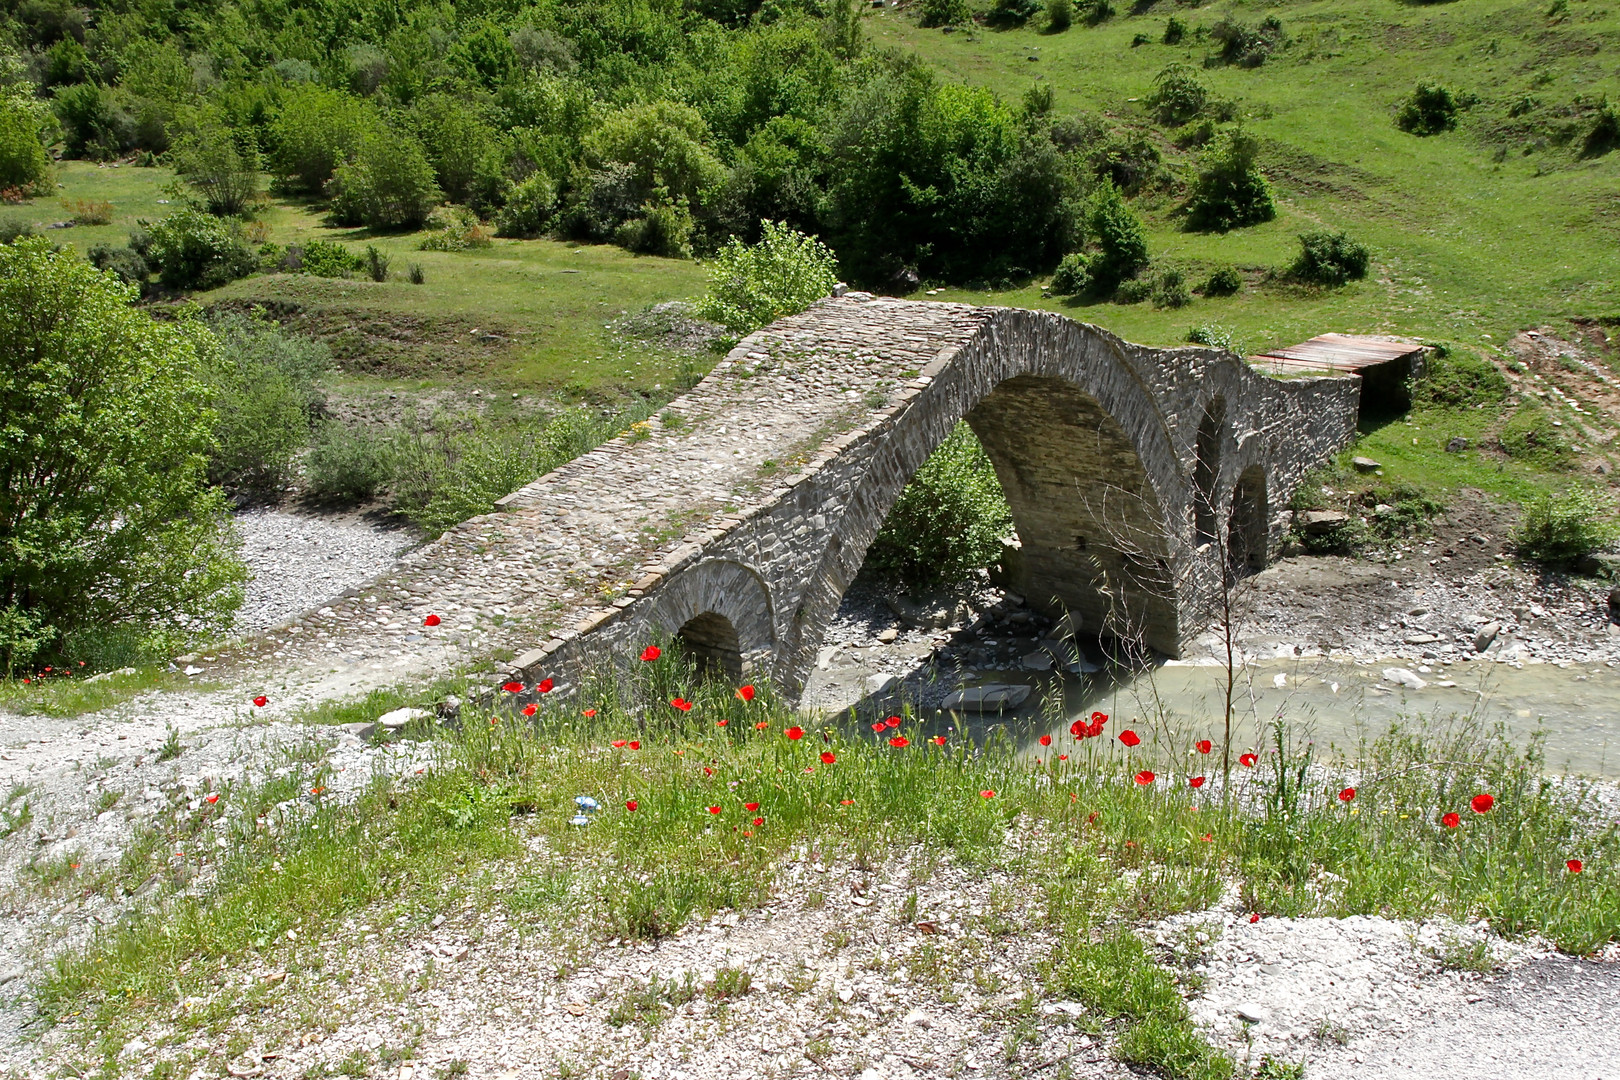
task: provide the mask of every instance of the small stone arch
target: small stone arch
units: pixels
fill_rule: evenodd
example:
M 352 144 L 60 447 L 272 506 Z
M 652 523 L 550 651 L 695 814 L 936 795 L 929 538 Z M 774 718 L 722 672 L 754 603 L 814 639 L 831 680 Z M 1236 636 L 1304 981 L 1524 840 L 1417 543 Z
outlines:
M 1216 395 L 1205 405 L 1196 434 L 1192 500 L 1195 545 L 1202 546 L 1217 541 L 1218 504 L 1218 486 L 1221 469 L 1221 447 L 1226 417 L 1226 402 L 1224 396 Z
M 1252 465 L 1243 471 L 1233 489 L 1230 502 L 1227 545 L 1228 565 L 1235 576 L 1243 576 L 1264 569 L 1267 561 L 1269 542 L 1269 508 L 1267 500 L 1267 483 L 1264 469 L 1258 465 Z
M 680 644 L 706 672 L 737 680 L 765 666 L 776 649 L 775 602 L 760 575 L 748 565 L 729 559 L 709 558 L 683 569 L 654 593 L 639 626 L 643 627 L 636 639 L 666 636 Z
M 675 640 L 681 649 L 695 661 L 700 675 L 707 677 L 725 678 L 735 682 L 742 680 L 744 668 L 739 635 L 729 619 L 715 611 L 704 611 L 691 618 L 675 632 Z

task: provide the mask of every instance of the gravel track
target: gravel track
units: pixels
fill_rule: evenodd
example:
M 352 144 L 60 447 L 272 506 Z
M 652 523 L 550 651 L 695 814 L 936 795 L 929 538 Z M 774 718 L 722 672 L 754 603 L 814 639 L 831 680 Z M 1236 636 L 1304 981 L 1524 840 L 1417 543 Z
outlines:
M 252 573 L 236 626 L 243 631 L 259 631 L 318 607 L 330 599 L 385 572 L 401 555 L 421 541 L 407 528 L 382 526 L 357 515 L 321 515 L 297 513 L 279 509 L 253 509 L 236 514 L 235 521 L 243 540 L 243 556 Z

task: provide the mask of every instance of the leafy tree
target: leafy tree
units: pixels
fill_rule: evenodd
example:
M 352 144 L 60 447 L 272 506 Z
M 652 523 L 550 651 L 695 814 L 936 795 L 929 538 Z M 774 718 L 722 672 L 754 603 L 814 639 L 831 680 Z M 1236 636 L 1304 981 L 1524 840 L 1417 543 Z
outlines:
M 500 145 L 496 132 L 470 107 L 448 94 L 436 93 L 422 98 L 413 105 L 408 123 L 432 166 L 439 186 L 451 202 L 470 203 L 488 168 L 488 159 L 499 156 Z M 498 160 L 495 171 L 499 173 Z
M 38 135 L 39 119 L 23 101 L 0 95 L 0 188 L 17 188 L 29 192 L 42 191 L 52 175 L 51 161 Z
M 708 146 L 709 129 L 694 107 L 662 100 L 650 104 L 630 106 L 606 117 L 599 128 L 586 142 L 587 159 L 598 166 L 616 162 L 629 166 L 633 180 L 642 192 L 659 192 L 669 199 L 685 198 L 696 206 L 704 202 L 704 197 L 724 176 L 723 165 Z
M 131 246 L 154 268 L 162 285 L 176 289 L 209 289 L 247 275 L 255 269 L 256 260 L 237 231 L 219 219 L 199 210 L 187 207 L 147 227 L 143 236 L 132 236 Z
M 209 402 L 217 418 L 214 429 L 215 445 L 208 462 L 208 479 L 233 491 L 259 497 L 273 497 L 294 478 L 295 455 L 307 445 L 311 430 L 323 410 L 324 400 L 316 382 L 330 364 L 330 353 L 322 343 L 284 331 L 270 321 L 223 314 L 212 321 L 221 346 L 207 355 L 201 373 L 209 388 Z
M 374 109 L 369 104 L 348 94 L 311 85 L 301 85 L 288 92 L 270 128 L 271 168 L 291 190 L 318 194 L 338 167 L 356 153 L 365 139 L 381 127 Z
M 546 174 L 537 172 L 515 187 L 508 198 L 497 219 L 497 233 L 503 237 L 533 238 L 542 235 L 551 223 L 557 204 L 557 187 Z
M 205 125 L 182 137 L 173 150 L 173 163 L 176 171 L 198 195 L 209 212 L 217 216 L 234 216 L 243 212 L 258 193 L 260 180 L 260 162 L 256 148 L 242 148 L 231 132 L 218 125 Z
M 1421 137 L 1436 135 L 1455 128 L 1457 113 L 1461 107 L 1460 97 L 1447 87 L 1434 83 L 1422 82 L 1417 85 L 1412 94 L 1402 105 L 1396 117 L 1396 124 L 1401 130 Z
M 762 239 L 750 246 L 733 237 L 720 251 L 709 268 L 710 290 L 700 306 L 702 316 L 722 324 L 735 333 L 746 334 L 787 315 L 798 313 L 829 294 L 837 279 L 837 260 L 827 245 L 780 222 L 761 222 Z
M 211 362 L 218 343 L 206 329 L 189 319 L 159 323 L 131 306 L 136 290 L 42 240 L 30 239 L 0 248 L 0 557 L 0 662 L 9 672 L 60 646 L 66 636 L 83 629 L 126 629 L 165 644 L 225 629 L 240 603 L 245 570 L 236 557 L 222 494 L 206 485 L 205 470 L 216 420 L 197 372 Z
M 1259 141 L 1239 128 L 1222 134 L 1205 154 L 1200 171 L 1193 185 L 1188 207 L 1188 229 L 1223 231 L 1273 220 L 1276 213 L 1269 186 L 1257 165 Z
M 1148 248 L 1142 222 L 1113 185 L 1105 182 L 1094 195 L 1088 210 L 1086 224 L 1089 238 L 1098 250 L 1087 266 L 1093 286 L 1101 293 L 1110 294 L 1122 282 L 1132 277 L 1148 265 Z
M 332 216 L 337 224 L 392 230 L 420 228 L 441 198 L 433 169 L 419 143 L 413 137 L 397 135 L 373 135 L 365 139 L 353 160 L 337 169 L 331 182 Z
M 52 98 L 52 106 L 62 127 L 67 156 L 103 159 L 116 156 L 136 145 L 135 118 L 117 103 L 113 93 L 93 83 L 82 83 L 59 88 Z

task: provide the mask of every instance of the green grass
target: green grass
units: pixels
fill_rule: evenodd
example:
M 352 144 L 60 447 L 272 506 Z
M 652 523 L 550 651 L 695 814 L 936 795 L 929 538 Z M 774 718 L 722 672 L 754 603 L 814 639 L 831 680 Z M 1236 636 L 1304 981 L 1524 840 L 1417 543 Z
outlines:
M 144 665 L 127 674 L 121 668 L 92 681 L 71 675 L 38 675 L 0 680 L 0 710 L 24 716 L 72 717 L 102 710 L 143 693 L 198 684 L 159 665 Z
M 951 861 L 973 873 L 1011 873 L 1020 886 L 990 904 L 975 928 L 991 940 L 1037 924 L 1061 932 L 1045 979 L 1047 995 L 1076 996 L 1119 1033 L 1119 1053 L 1174 1078 L 1227 1077 L 1233 1065 L 1196 1036 L 1174 983 L 1127 930 L 1170 913 L 1207 908 L 1234 882 L 1255 915 L 1481 916 L 1506 935 L 1539 933 L 1580 954 L 1620 937 L 1620 834 L 1598 813 L 1586 784 L 1548 780 L 1535 744 L 1524 754 L 1468 721 L 1392 732 L 1352 756 L 1360 778 L 1353 801 L 1337 798 L 1342 781 L 1310 771 L 1311 757 L 1279 729 L 1253 769 L 1234 767 L 1233 801 L 1181 779 L 1216 762 L 1168 732 L 1193 720 L 1168 717 L 1132 752 L 1111 737 L 1071 745 L 1071 762 L 1034 766 L 1002 737 L 975 748 L 954 731 L 937 747 L 914 722 L 901 725 L 911 744 L 899 748 L 863 729 L 803 720 L 767 693 L 745 704 L 724 684 L 693 685 L 691 669 L 668 657 L 636 668 L 627 687 L 597 679 L 573 702 L 542 698 L 536 717 L 464 710 L 460 732 L 441 734 L 442 765 L 405 784 L 382 781 L 346 807 L 316 798 L 311 816 L 268 831 L 250 825 L 277 802 L 322 782 L 307 763 L 265 789 L 226 792 L 237 829 L 209 896 L 178 896 L 148 915 L 102 931 L 93 947 L 63 958 L 41 997 L 50 1015 L 87 1014 L 93 1031 L 122 1031 L 257 954 L 290 972 L 320 966 L 350 917 L 376 903 L 418 922 L 446 903 L 446 892 L 497 874 L 506 910 L 534 930 L 575 940 L 660 939 L 719 909 L 753 909 L 771 900 L 776 871 L 793 850 L 873 867 L 891 856 Z M 677 988 L 646 986 L 618 1014 L 623 1023 L 656 1024 Z M 747 995 L 745 973 L 731 972 L 703 990 L 714 999 Z M 971 961 L 942 955 L 929 963 L 933 978 L 969 977 Z M 585 828 L 569 824 L 580 793 L 600 802 Z M 1132 779 L 1145 766 L 1170 779 L 1147 787 Z M 1496 799 L 1488 813 L 1473 813 L 1469 800 L 1486 791 Z M 667 706 L 677 693 L 697 703 L 688 714 Z M 1012 855 L 1004 843 L 1011 828 L 1028 840 Z M 403 698 L 371 699 L 355 717 Z M 1454 830 L 1440 820 L 1450 810 L 1465 818 Z M 1564 870 L 1568 857 L 1585 861 L 1579 876 Z

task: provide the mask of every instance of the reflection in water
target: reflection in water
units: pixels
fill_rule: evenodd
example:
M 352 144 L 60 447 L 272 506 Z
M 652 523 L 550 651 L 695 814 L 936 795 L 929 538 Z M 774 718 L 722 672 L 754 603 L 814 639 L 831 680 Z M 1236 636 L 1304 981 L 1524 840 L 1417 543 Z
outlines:
M 1546 758 L 1549 769 L 1598 776 L 1620 776 L 1620 670 L 1600 664 L 1512 666 L 1487 662 L 1461 663 L 1414 674 L 1427 685 L 1420 688 L 1401 686 L 1383 674 L 1405 662 L 1385 661 L 1364 666 L 1321 658 L 1262 662 L 1239 671 L 1234 699 L 1234 742 L 1245 747 L 1261 742 L 1258 732 L 1280 716 L 1289 724 L 1295 739 L 1312 738 L 1321 756 L 1331 747 L 1345 753 L 1385 732 L 1394 720 L 1474 714 L 1489 724 L 1502 723 L 1519 746 L 1538 728 L 1546 729 Z M 1044 679 L 1026 673 L 984 673 L 982 682 L 1037 683 L 1037 693 L 1019 710 L 999 716 L 933 714 L 931 720 L 982 740 L 1000 729 L 1024 744 L 1049 731 L 1060 745 L 1073 746 L 1067 730 L 1072 719 L 1099 710 L 1110 714 L 1109 736 L 1130 725 L 1183 751 L 1193 739 L 1219 738 L 1226 672 L 1223 668 L 1171 663 L 1142 672 L 1111 670 L 1091 675 Z

